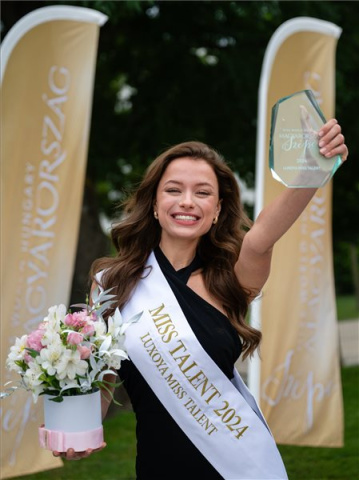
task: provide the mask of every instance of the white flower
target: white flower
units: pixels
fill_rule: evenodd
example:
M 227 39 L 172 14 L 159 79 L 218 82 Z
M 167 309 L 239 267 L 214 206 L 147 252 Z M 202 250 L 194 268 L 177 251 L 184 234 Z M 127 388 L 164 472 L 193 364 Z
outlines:
M 76 388 L 76 390 L 79 386 L 77 380 L 72 380 L 67 377 L 66 377 L 62 380 L 60 380 L 59 385 L 60 383 L 61 392 L 62 392 L 71 388 Z
M 56 342 L 49 344 L 47 348 L 43 348 L 40 352 L 40 355 L 36 359 L 37 361 L 47 373 L 51 376 L 55 375 L 57 368 L 57 364 L 62 355 L 66 349 L 61 342 Z
M 55 330 L 49 325 L 44 331 L 44 334 L 41 340 L 42 345 L 45 346 L 56 344 L 62 344 L 61 339 L 59 333 Z
M 27 349 L 26 351 L 27 345 L 26 343 L 27 339 L 27 335 L 24 335 L 20 338 L 16 338 L 15 345 L 11 346 L 10 351 L 6 363 L 9 370 L 14 370 L 18 373 L 22 371 L 21 367 L 17 366 L 15 362 L 24 360 Z
M 88 364 L 85 360 L 81 360 L 80 354 L 78 350 L 73 350 L 65 349 L 61 357 L 56 366 L 57 372 L 57 379 L 61 380 L 67 377 L 72 380 L 78 375 L 83 376 L 86 372 L 88 368 Z
M 124 351 L 120 349 L 114 349 L 108 352 L 109 357 L 107 361 L 109 369 L 110 368 L 112 368 L 116 370 L 120 369 L 122 360 L 127 359 L 129 358 L 125 351 Z
M 120 334 L 121 326 L 123 322 L 122 317 L 118 309 L 116 309 L 115 312 L 114 316 L 109 316 L 107 321 L 108 323 L 108 334 L 109 334 L 114 338 L 115 338 Z
M 112 336 L 115 339 L 120 336 L 124 335 L 125 332 L 129 326 L 133 323 L 137 322 L 140 317 L 142 313 L 131 317 L 128 321 L 124 321 L 124 320 L 118 308 L 114 311 L 114 316 L 108 318 L 108 331 Z
M 107 365 L 110 368 L 119 369 L 121 365 L 122 360 L 129 358 L 125 350 L 121 349 L 119 343 L 115 342 L 112 342 L 112 339 L 109 335 L 102 344 L 99 351 L 99 355 Z
M 94 336 L 97 340 L 98 339 L 104 338 L 107 332 L 107 329 L 106 324 L 102 318 L 99 318 L 98 320 L 94 322 L 95 332 Z
M 35 362 L 30 362 L 29 367 L 23 375 L 23 380 L 26 386 L 26 388 L 32 392 L 33 396 L 34 403 L 36 403 L 39 395 L 41 393 L 44 391 L 44 387 L 42 384 L 42 380 L 40 380 L 40 377 L 43 373 L 39 365 Z
M 106 359 L 105 359 L 103 354 L 99 352 L 97 352 L 89 358 L 91 370 L 90 371 L 90 375 L 93 380 L 97 378 L 95 377 L 106 367 L 107 367 Z
M 105 337 L 100 346 L 99 350 L 99 354 L 101 355 L 108 351 L 110 349 L 112 342 L 112 337 L 109 335 Z
M 81 392 L 85 392 L 88 391 L 92 389 L 92 384 L 94 380 L 94 377 L 88 373 L 87 374 L 85 378 L 81 378 L 79 379 L 80 387 Z M 95 372 L 90 372 L 93 373 Z
M 116 340 L 117 340 L 113 345 L 114 348 L 120 349 L 126 351 L 125 344 L 126 337 L 125 335 L 121 335 L 119 336 L 118 336 Z
M 48 311 L 48 315 L 44 319 L 45 323 L 47 321 L 55 330 L 59 331 L 60 324 L 63 320 L 66 315 L 66 306 L 62 304 L 58 306 L 56 305 L 49 308 Z
M 83 309 L 68 316 L 66 305 L 56 305 L 49 308 L 46 316 L 34 332 L 16 339 L 12 347 L 6 361 L 9 370 L 15 370 L 21 377 L 20 386 L 8 387 L 0 396 L 7 396 L 13 391 L 20 387 L 32 392 L 35 403 L 39 395 L 45 391 L 60 397 L 64 394 L 76 395 L 79 391 L 84 392 L 92 390 L 94 386 L 98 387 L 104 380 L 105 375 L 119 369 L 123 360 L 128 358 L 124 344 L 125 338 L 125 331 L 131 323 L 136 322 L 141 317 L 142 312 L 125 321 L 117 308 L 114 313 L 106 323 L 102 315 L 112 305 L 114 296 L 107 291 L 103 292 L 97 291 L 91 307 L 84 305 L 74 305 Z M 80 338 L 75 345 L 69 345 L 71 338 L 76 336 Z M 36 343 L 35 351 L 29 351 L 28 346 Z

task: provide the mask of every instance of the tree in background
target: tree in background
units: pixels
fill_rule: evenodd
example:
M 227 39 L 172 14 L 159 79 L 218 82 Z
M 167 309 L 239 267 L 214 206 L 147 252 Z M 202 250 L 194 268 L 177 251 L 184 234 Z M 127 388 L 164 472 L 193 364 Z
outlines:
M 340 266 L 348 264 L 354 273 L 357 262 L 354 257 L 359 241 L 359 229 L 353 218 L 358 218 L 359 166 L 355 159 L 358 155 L 358 147 L 355 141 L 358 130 L 356 107 L 359 103 L 359 92 L 356 85 L 359 66 L 359 40 L 357 25 L 358 4 L 344 1 L 337 2 L 217 1 L 178 2 L 139 1 L 14 2 L 3 1 L 3 36 L 20 17 L 32 10 L 46 5 L 63 4 L 83 6 L 100 10 L 109 16 L 108 22 L 101 28 L 95 88 L 89 155 L 83 211 L 72 299 L 77 301 L 87 288 L 87 274 L 92 260 L 109 252 L 109 242 L 99 226 L 99 213 L 111 218 L 117 217 L 113 205 L 122 201 L 126 193 L 140 178 L 145 168 L 159 153 L 170 145 L 192 139 L 203 141 L 217 148 L 250 187 L 254 185 L 254 176 L 258 87 L 264 52 L 273 33 L 285 20 L 300 16 L 309 16 L 333 22 L 344 28 L 337 48 L 337 115 L 344 129 L 352 161 L 336 174 L 334 185 L 334 243 L 337 290 L 348 293 L 354 284 L 346 280 L 348 272 Z M 352 252 L 352 262 L 345 259 L 348 251 Z

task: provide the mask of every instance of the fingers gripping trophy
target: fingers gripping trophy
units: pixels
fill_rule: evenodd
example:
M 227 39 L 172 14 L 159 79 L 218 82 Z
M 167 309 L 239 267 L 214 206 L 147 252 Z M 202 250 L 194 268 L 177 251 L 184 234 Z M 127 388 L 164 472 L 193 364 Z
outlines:
M 270 169 L 274 178 L 289 188 L 318 188 L 323 186 L 329 181 L 345 159 L 338 154 L 331 156 L 331 151 L 321 149 L 321 128 L 326 124 L 326 120 L 311 90 L 304 90 L 283 98 L 276 103 L 272 110 L 270 145 Z

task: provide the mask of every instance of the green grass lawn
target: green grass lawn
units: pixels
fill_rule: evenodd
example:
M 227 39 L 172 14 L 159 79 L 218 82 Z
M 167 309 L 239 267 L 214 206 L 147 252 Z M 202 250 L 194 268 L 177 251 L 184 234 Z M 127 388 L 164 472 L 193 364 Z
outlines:
M 359 311 L 356 304 L 355 297 L 352 295 L 344 295 L 342 296 L 337 296 L 336 300 L 338 320 L 359 319 Z
M 345 367 L 342 371 L 345 413 L 345 447 L 340 449 L 285 446 L 279 446 L 285 464 L 287 468 L 290 480 L 359 480 L 359 367 Z M 105 421 L 106 441 L 108 445 L 104 450 L 82 461 L 70 462 L 65 462 L 62 468 L 16 478 L 24 480 L 128 480 L 135 478 L 134 469 L 135 447 L 135 422 L 133 412 L 122 410 L 117 414 Z M 183 480 L 193 480 L 189 478 Z

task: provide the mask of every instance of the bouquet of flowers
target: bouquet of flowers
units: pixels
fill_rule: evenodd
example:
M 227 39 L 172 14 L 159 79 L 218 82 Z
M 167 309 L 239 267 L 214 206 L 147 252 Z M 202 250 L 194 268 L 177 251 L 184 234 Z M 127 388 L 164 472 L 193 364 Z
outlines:
M 8 396 L 16 389 L 23 388 L 32 393 L 35 404 L 40 394 L 50 395 L 52 400 L 56 402 L 62 402 L 64 397 L 91 393 L 101 388 L 109 391 L 109 386 L 115 386 L 103 378 L 108 373 L 114 374 L 120 367 L 122 360 L 128 358 L 124 345 L 125 332 L 131 323 L 135 322 L 140 318 L 141 314 L 135 316 L 125 322 L 118 309 L 104 321 L 103 314 L 113 302 L 114 295 L 109 294 L 110 290 L 102 291 L 97 287 L 92 293 L 91 304 L 77 304 L 72 307 L 80 307 L 81 311 L 72 313 L 67 311 L 65 305 L 52 306 L 48 310 L 48 314 L 33 332 L 16 339 L 15 344 L 11 348 L 7 360 L 7 367 L 20 375 L 21 379 L 16 386 L 7 387 L 6 391 L 1 394 L 2 397 Z

